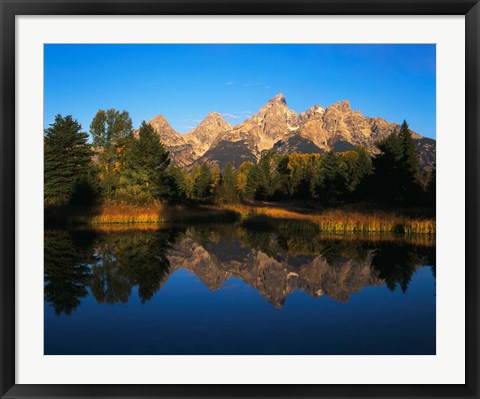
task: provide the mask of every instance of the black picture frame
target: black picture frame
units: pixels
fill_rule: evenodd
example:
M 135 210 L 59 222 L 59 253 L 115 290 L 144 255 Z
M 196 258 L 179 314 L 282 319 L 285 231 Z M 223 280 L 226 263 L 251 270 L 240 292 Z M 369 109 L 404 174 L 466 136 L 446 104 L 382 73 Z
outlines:
M 1 130 L 0 153 L 0 177 L 1 206 L 0 235 L 1 273 L 1 317 L 0 340 L 1 355 L 0 398 L 73 397 L 77 398 L 110 397 L 132 398 L 252 397 L 264 398 L 271 397 L 419 397 L 479 398 L 479 314 L 479 259 L 478 255 L 479 223 L 479 158 L 480 106 L 479 99 L 480 49 L 480 0 L 301 0 L 297 2 L 290 0 L 246 0 L 242 1 L 212 0 L 102 0 L 98 1 L 86 0 L 0 0 L 1 24 L 1 99 L 0 122 Z M 466 241 L 466 383 L 462 385 L 223 385 L 221 380 L 215 385 L 15 385 L 15 96 L 15 16 L 20 15 L 182 15 L 381 15 L 465 15 L 466 21 Z

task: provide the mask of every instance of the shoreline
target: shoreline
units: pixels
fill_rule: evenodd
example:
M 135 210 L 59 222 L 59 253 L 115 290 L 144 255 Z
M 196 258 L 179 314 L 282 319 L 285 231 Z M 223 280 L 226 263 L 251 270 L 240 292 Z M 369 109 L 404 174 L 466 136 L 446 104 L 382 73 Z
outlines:
M 287 205 L 281 206 L 274 203 L 254 203 L 250 204 L 226 205 L 223 206 L 207 205 L 188 206 L 184 205 L 172 206 L 157 204 L 146 206 L 138 206 L 110 204 L 105 204 L 87 209 L 83 208 L 62 208 L 44 207 L 46 225 L 88 225 L 93 227 L 97 226 L 120 225 L 154 225 L 174 223 L 241 223 L 249 228 L 254 229 L 286 228 L 296 230 L 308 230 L 335 233 L 387 233 L 407 236 L 416 235 L 435 236 L 436 227 L 434 219 L 426 216 L 407 216 L 386 210 L 372 210 L 353 208 L 347 208 L 316 210 Z

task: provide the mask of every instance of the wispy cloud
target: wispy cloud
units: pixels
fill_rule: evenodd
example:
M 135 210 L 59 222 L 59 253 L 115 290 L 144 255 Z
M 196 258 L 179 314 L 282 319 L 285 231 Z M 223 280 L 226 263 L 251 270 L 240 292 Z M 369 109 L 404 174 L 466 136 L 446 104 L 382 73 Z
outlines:
M 241 118 L 241 116 L 229 113 L 224 113 L 221 115 L 228 118 L 237 119 Z
M 203 120 L 199 119 L 194 119 L 190 122 L 197 123 L 199 123 Z
M 224 84 L 228 86 L 235 84 L 234 83 L 233 81 L 229 81 Z

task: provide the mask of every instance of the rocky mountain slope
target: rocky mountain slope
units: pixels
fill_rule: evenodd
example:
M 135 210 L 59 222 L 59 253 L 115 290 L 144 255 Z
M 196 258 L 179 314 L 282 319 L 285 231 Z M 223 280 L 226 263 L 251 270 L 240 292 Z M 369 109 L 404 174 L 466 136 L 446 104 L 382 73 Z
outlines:
M 242 162 L 249 161 L 256 162 L 263 152 L 272 149 L 282 153 L 322 153 L 330 151 L 339 152 L 349 151 L 356 146 L 365 146 L 373 155 L 378 151 L 374 143 L 399 130 L 399 125 L 377 117 L 366 117 L 358 110 L 353 111 L 348 101 L 341 101 L 326 108 L 316 105 L 299 114 L 288 108 L 286 100 L 281 93 L 270 100 L 252 117 L 237 125 L 233 126 L 226 122 L 220 114 L 212 112 L 193 130 L 183 135 L 176 132 L 161 114 L 148 122 L 156 128 L 162 141 L 172 154 L 172 159 L 181 166 L 188 166 L 205 161 L 212 164 L 216 163 L 223 167 L 229 162 L 238 167 Z M 421 166 L 430 167 L 436 162 L 436 141 L 413 132 L 421 158 Z
M 224 120 L 221 114 L 214 112 L 212 112 L 206 116 L 196 128 L 185 134 L 183 136 L 186 142 L 192 145 L 195 150 L 195 153 L 199 156 L 203 156 L 218 136 L 232 129 L 232 125 Z
M 180 166 L 187 166 L 193 162 L 193 160 L 199 157 L 195 152 L 194 147 L 186 141 L 183 135 L 175 131 L 171 126 L 163 115 L 160 114 L 147 122 L 158 132 L 161 141 L 167 148 L 170 152 L 171 157 L 173 161 Z M 137 135 L 138 131 L 134 133 Z

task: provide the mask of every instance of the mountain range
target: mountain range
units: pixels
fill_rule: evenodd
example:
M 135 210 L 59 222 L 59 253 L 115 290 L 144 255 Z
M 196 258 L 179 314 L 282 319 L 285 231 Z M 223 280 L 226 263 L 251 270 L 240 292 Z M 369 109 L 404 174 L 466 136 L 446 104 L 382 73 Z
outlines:
M 212 112 L 205 117 L 197 127 L 185 134 L 180 134 L 173 129 L 163 115 L 158 115 L 148 122 L 156 129 L 162 142 L 170 152 L 174 162 L 183 167 L 189 167 L 202 162 L 217 164 L 222 168 L 229 162 L 235 167 L 246 161 L 256 162 L 263 152 L 273 149 L 282 154 L 299 153 L 324 153 L 329 151 L 342 152 L 351 150 L 357 146 L 365 146 L 372 155 L 378 152 L 375 143 L 400 130 L 399 125 L 378 117 L 366 117 L 358 110 L 352 110 L 349 101 L 340 101 L 326 108 L 316 105 L 299 114 L 288 108 L 284 94 L 278 94 L 267 102 L 255 115 L 234 126 L 225 121 L 220 113 Z M 432 168 L 436 159 L 436 141 L 423 136 L 413 131 L 412 136 L 415 140 L 420 157 L 421 168 Z

